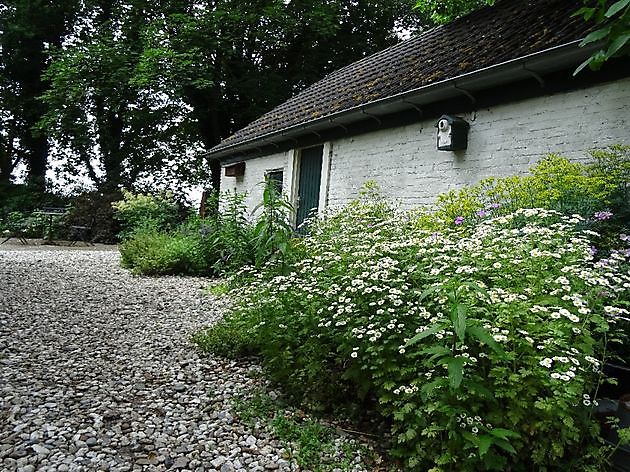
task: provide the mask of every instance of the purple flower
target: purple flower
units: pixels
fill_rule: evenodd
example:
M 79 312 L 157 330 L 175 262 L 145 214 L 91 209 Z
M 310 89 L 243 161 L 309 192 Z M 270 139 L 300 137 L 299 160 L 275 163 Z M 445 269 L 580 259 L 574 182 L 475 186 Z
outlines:
M 477 213 L 478 216 L 482 218 L 486 216 L 487 216 L 488 213 L 484 210 L 479 210 Z
M 596 212 L 593 216 L 596 220 L 600 221 L 604 221 L 610 219 L 613 215 L 613 213 L 609 211 L 599 211 L 601 212 Z
M 496 209 L 500 207 L 500 204 L 498 203 L 493 203 L 489 205 L 489 208 L 494 209 Z
M 597 254 L 598 250 L 593 246 L 590 247 L 590 252 L 591 256 L 595 256 Z
M 459 216 L 455 218 L 454 223 L 456 225 L 462 225 L 464 221 L 464 217 L 463 216 Z
M 628 235 L 621 233 L 619 236 L 622 241 L 630 243 L 630 235 Z

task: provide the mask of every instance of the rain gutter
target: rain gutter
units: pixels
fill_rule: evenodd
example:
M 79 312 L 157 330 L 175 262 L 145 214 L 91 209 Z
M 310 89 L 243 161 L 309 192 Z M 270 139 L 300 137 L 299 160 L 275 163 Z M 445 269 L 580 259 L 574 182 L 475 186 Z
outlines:
M 540 74 L 558 71 L 577 64 L 591 55 L 601 45 L 595 44 L 582 48 L 577 47 L 582 40 L 575 41 L 483 68 L 448 79 L 443 80 L 327 115 L 323 117 L 293 125 L 210 151 L 206 155 L 213 158 L 222 158 L 267 144 L 275 144 L 293 139 L 297 136 L 363 120 L 367 117 L 378 117 L 377 110 L 386 115 L 388 108 L 394 111 L 417 108 L 429 103 L 457 96 L 467 95 L 474 103 L 474 92 L 531 77 L 542 83 L 543 79 Z

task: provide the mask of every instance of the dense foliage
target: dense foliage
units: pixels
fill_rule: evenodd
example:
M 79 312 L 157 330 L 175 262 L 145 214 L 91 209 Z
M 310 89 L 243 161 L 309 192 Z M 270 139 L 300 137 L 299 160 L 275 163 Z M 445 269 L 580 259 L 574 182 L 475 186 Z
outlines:
M 609 232 L 604 250 L 595 252 L 603 237 L 595 229 L 605 229 L 613 213 L 628 210 L 628 199 L 615 203 L 614 196 L 626 191 L 627 150 L 619 148 L 593 164 L 572 164 L 553 155 L 533 169 L 531 177 L 504 179 L 440 198 L 436 214 L 398 211 L 369 187 L 361 199 L 325 219 L 312 222 L 311 235 L 296 242 L 284 267 L 269 265 L 262 269 L 246 269 L 233 279 L 235 308 L 224 321 L 195 337 L 201 347 L 221 354 L 260 353 L 271 376 L 298 398 L 331 407 L 347 401 L 378 410 L 391 424 L 392 453 L 417 470 L 600 470 L 608 452 L 600 444 L 592 407 L 602 376 L 601 364 L 627 332 L 630 302 L 629 245 L 627 235 Z M 562 209 L 518 208 L 534 188 L 557 196 L 548 200 L 549 207 L 570 201 L 581 206 L 579 194 L 595 197 L 588 205 L 576 208 L 566 204 Z M 610 171 L 600 176 L 595 169 L 605 163 Z M 581 176 L 582 188 L 574 183 Z M 500 187 L 508 193 L 494 193 Z
M 187 183 L 218 186 L 218 166 L 213 161 L 210 176 L 201 152 L 298 91 L 336 69 L 396 42 L 399 29 L 412 30 L 425 24 L 422 17 L 412 12 L 413 0 L 387 0 L 376 3 L 335 0 L 316 2 L 269 0 L 221 1 L 171 0 L 161 2 L 108 0 L 8 0 L 0 5 L 0 165 L 0 181 L 9 181 L 20 164 L 26 164 L 32 181 L 43 187 L 46 170 L 90 182 L 100 191 L 111 191 L 119 185 L 139 191 L 146 185 L 175 188 Z
M 3 240 L 11 235 L 20 234 L 28 238 L 41 238 L 47 235 L 49 228 L 48 219 L 36 213 L 36 211 L 45 207 L 63 207 L 68 204 L 69 199 L 53 193 L 42 192 L 39 186 L 6 184 L 0 183 L 0 236 Z M 62 230 L 60 221 L 54 220 L 54 229 L 57 235 Z
M 205 218 L 190 215 L 184 222 L 175 220 L 177 205 L 166 196 L 136 195 L 125 192 L 125 199 L 113 205 L 123 225 L 123 241 L 120 246 L 123 266 L 130 268 L 136 272 L 149 275 L 174 274 L 211 275 L 233 273 L 247 265 L 261 266 L 270 262 L 282 264 L 290 243 L 292 232 L 289 221 L 291 207 L 284 196 L 280 193 L 273 181 L 269 180 L 264 185 L 262 202 L 248 218 L 243 195 L 228 191 L 221 195 L 218 211 Z
M 494 178 L 485 179 L 478 184 L 440 195 L 436 203 L 435 216 L 443 224 L 467 225 L 479 222 L 490 214 L 497 215 L 509 213 L 521 208 L 541 207 L 555 210 L 567 214 L 577 213 L 586 219 L 586 224 L 594 224 L 607 235 L 615 236 L 628 230 L 630 216 L 630 146 L 617 145 L 606 149 L 591 151 L 588 163 L 573 162 L 556 155 L 551 155 L 532 168 L 529 176 L 516 176 L 498 179 Z M 606 245 L 606 241 L 600 241 L 599 246 Z
M 47 134 L 37 129 L 37 125 L 49 108 L 39 98 L 49 86 L 42 76 L 48 65 L 50 48 L 61 44 L 62 39 L 68 32 L 68 26 L 72 21 L 79 2 L 75 0 L 5 0 L 0 5 L 0 48 L 2 52 L 0 56 L 0 183 L 9 183 L 12 174 L 20 163 L 27 169 L 27 182 L 43 191 L 45 177 L 49 156 L 49 146 Z

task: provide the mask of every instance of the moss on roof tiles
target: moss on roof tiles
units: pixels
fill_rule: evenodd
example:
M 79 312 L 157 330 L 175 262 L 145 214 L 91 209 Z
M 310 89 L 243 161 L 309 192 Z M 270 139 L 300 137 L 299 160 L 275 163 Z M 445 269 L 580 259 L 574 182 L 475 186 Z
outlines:
M 438 27 L 346 66 L 332 73 L 259 118 L 223 141 L 212 152 L 275 132 L 381 99 L 520 57 L 583 38 L 590 26 L 579 18 L 570 17 L 580 6 L 579 0 L 501 0 L 493 6 L 481 9 L 448 25 Z

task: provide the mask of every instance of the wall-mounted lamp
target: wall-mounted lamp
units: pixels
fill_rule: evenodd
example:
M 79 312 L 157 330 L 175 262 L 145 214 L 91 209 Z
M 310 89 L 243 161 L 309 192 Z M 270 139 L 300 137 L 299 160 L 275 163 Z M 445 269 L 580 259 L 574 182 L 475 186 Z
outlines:
M 451 151 L 464 150 L 467 148 L 469 124 L 464 120 L 462 118 L 448 115 L 442 115 L 435 126 L 438 128 L 437 135 L 437 149 L 441 151 Z

